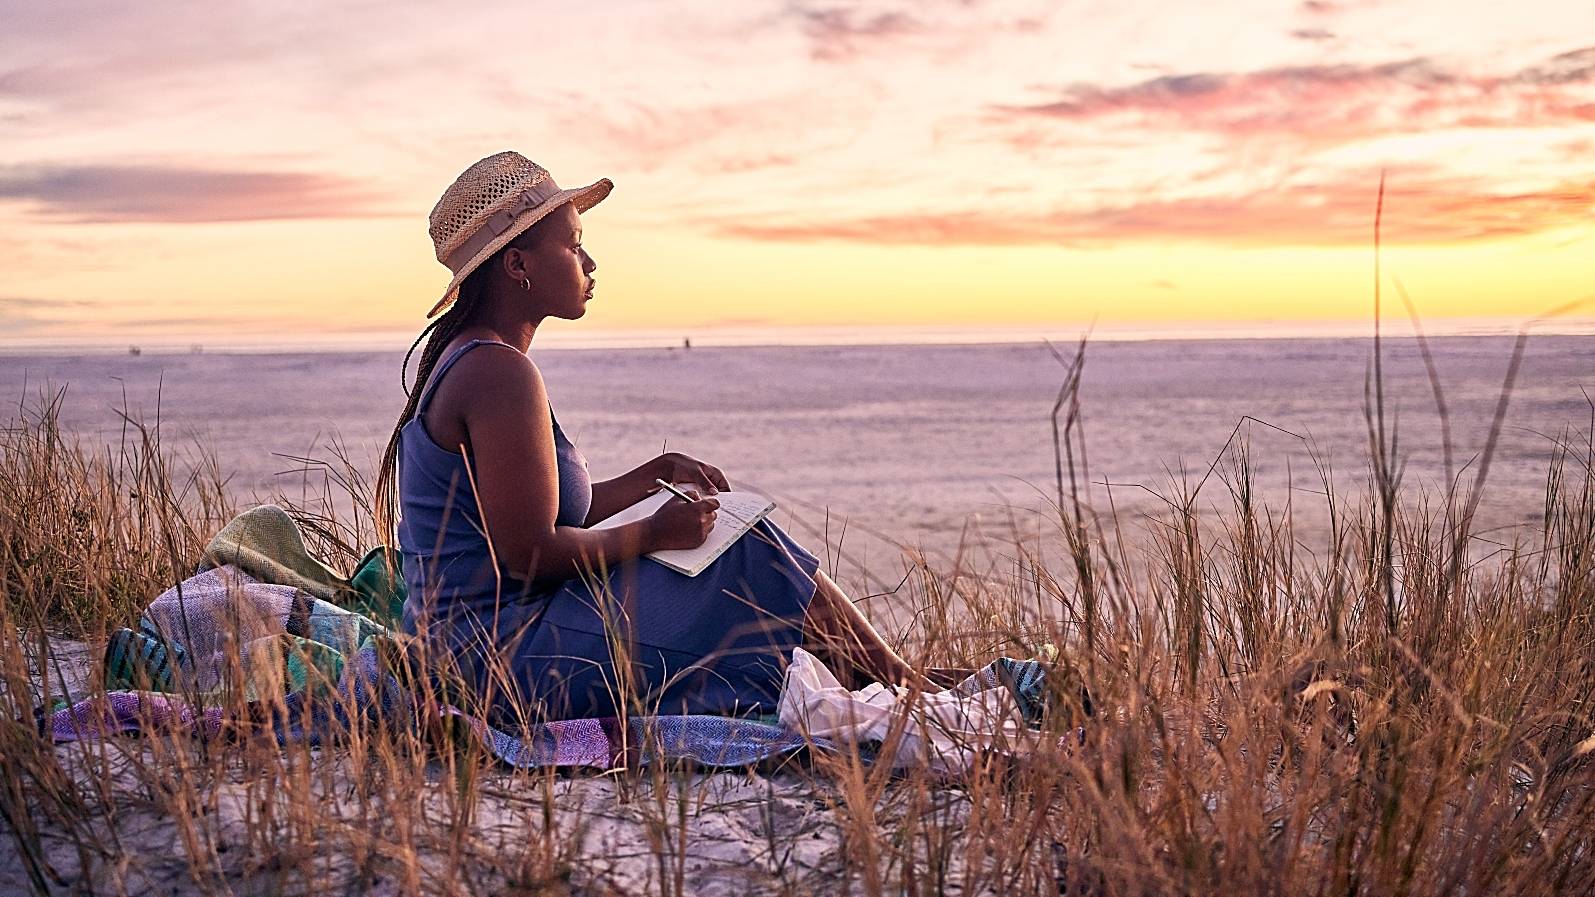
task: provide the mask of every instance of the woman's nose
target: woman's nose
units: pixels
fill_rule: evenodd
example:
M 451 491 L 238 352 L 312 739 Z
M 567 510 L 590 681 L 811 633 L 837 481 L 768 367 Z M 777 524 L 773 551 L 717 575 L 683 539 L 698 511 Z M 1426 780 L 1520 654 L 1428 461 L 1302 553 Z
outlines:
M 592 256 L 584 249 L 582 250 L 583 258 L 583 268 L 586 273 L 591 273 L 596 270 L 596 263 Z

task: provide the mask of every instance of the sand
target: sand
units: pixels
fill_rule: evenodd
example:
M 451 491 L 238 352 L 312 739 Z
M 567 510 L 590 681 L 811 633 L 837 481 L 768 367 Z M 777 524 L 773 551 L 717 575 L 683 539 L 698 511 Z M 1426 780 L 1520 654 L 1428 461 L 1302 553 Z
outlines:
M 362 774 L 343 750 L 309 750 L 309 774 L 269 785 L 251 763 L 229 763 L 224 774 L 195 788 L 200 805 L 180 813 L 152 782 L 184 780 L 168 752 L 144 737 L 118 737 L 106 741 L 56 745 L 55 754 L 97 821 L 75 831 L 47 818 L 35 818 L 38 842 L 60 893 L 189 895 L 202 893 L 277 894 L 523 893 L 756 895 L 851 893 L 862 885 L 852 880 L 845 828 L 854 822 L 838 779 L 818 763 L 783 762 L 761 770 L 706 771 L 685 769 L 527 775 L 495 766 L 481 766 L 474 817 L 457 829 L 450 826 L 452 774 L 434 762 L 425 795 L 406 815 L 357 797 Z M 300 785 L 309 789 L 319 813 L 313 820 L 266 820 L 260 807 L 265 794 Z M 93 647 L 58 637 L 52 646 L 72 692 L 85 693 Z M 0 894 L 26 893 L 31 887 L 15 836 L 0 837 Z M 949 787 L 932 792 L 938 820 L 955 828 L 965 809 L 961 793 Z M 888 788 L 872 807 L 878 826 L 888 827 L 904 802 Z M 954 882 L 961 875 L 960 852 L 950 842 L 941 873 Z M 408 839 L 395 823 L 402 814 L 416 820 Z M 365 856 L 350 846 L 365 844 Z
M 875 866 L 850 855 L 849 826 L 889 831 L 908 793 L 890 788 L 862 804 L 847 802 L 838 779 L 820 768 L 529 777 L 484 767 L 474 817 L 454 828 L 449 822 L 450 774 L 435 767 L 419 811 L 360 802 L 362 771 L 334 752 L 314 753 L 307 781 L 320 812 L 313 820 L 262 822 L 260 777 L 236 763 L 201 789 L 202 805 L 184 807 L 147 783 L 165 760 L 146 738 L 116 738 L 102 744 L 56 746 L 68 782 L 101 821 L 76 832 L 41 811 L 38 838 L 61 892 L 195 894 L 225 889 L 240 893 L 656 893 L 761 894 L 867 891 L 846 872 Z M 663 446 L 692 450 L 779 494 L 794 517 L 782 521 L 828 555 L 843 519 L 903 542 L 949 546 L 975 513 L 999 530 L 1010 503 L 1042 505 L 1053 470 L 1048 413 L 1060 375 L 1050 355 L 1033 347 L 872 347 L 559 354 L 544 365 L 561 419 L 604 476 Z M 1367 346 L 1359 341 L 1303 340 L 1281 346 L 1258 341 L 1094 346 L 1084 393 L 1093 477 L 1116 484 L 1118 498 L 1156 508 L 1148 492 L 1184 468 L 1199 476 L 1246 414 L 1292 432 L 1256 427 L 1251 442 L 1265 494 L 1276 504 L 1321 502 L 1301 435 L 1330 453 L 1347 489 L 1361 488 L 1366 435 L 1360 411 Z M 164 375 L 168 427 L 209 442 L 244 494 L 268 487 L 289 464 L 278 453 L 307 454 L 338 431 L 369 460 L 396 410 L 397 358 L 376 355 L 0 359 L 0 384 L 20 399 L 23 380 L 75 383 L 65 425 L 86 436 L 114 440 L 112 407 L 124 386 L 147 411 Z M 1491 475 L 1488 524 L 1510 527 L 1541 514 L 1545 464 L 1562 427 L 1588 427 L 1589 338 L 1538 340 L 1523 366 Z M 1459 465 L 1475 461 L 1493 418 L 1509 345 L 1501 339 L 1435 341 Z M 1408 344 L 1392 350 L 1390 400 L 1399 412 L 1407 484 L 1429 484 L 1441 473 L 1437 419 L 1424 367 Z M 947 838 L 933 846 L 923 893 L 958 892 L 971 871 L 960 824 L 967 797 L 956 788 L 930 792 Z M 0 821 L 0 894 L 28 892 L 29 881 L 12 825 Z M 59 638 L 53 647 L 70 690 L 81 690 L 93 650 Z M 888 544 L 858 565 L 887 579 L 903 555 Z M 1223 506 L 1228 496 L 1215 482 L 1209 504 Z M 1297 537 L 1316 546 L 1307 516 Z M 395 828 L 419 819 L 411 836 Z

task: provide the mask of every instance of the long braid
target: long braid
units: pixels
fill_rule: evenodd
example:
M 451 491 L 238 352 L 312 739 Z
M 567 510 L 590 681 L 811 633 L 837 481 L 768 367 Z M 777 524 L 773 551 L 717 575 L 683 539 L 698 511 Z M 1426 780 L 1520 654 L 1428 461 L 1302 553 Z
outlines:
M 412 386 L 405 388 L 407 400 L 382 457 L 375 489 L 375 523 L 379 539 L 396 548 L 397 536 L 397 520 L 394 512 L 398 505 L 397 460 L 400 447 L 400 431 L 416 413 L 425 387 L 445 348 L 463 330 L 485 291 L 487 264 L 472 272 L 461 285 L 458 299 L 448 311 L 422 331 L 406 354 L 401 371 L 401 387 L 404 383 L 403 375 L 418 344 L 426 340 Z
M 397 550 L 397 519 L 394 511 L 399 505 L 397 469 L 401 430 L 416 413 L 421 396 L 444 349 L 464 329 L 479 307 L 485 304 L 492 274 L 503 252 L 513 247 L 525 250 L 544 238 L 554 217 L 550 215 L 538 221 L 470 273 L 461 284 L 457 300 L 445 314 L 422 331 L 407 353 L 401 371 L 401 386 L 411 357 L 422 340 L 426 339 L 412 387 L 406 389 L 407 403 L 397 422 L 383 455 L 375 489 L 374 513 L 378 538 Z

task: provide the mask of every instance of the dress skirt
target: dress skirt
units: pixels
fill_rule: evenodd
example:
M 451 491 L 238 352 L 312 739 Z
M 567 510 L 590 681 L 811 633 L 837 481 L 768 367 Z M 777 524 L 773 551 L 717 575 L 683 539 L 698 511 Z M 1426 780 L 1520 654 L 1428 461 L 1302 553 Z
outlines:
M 500 617 L 497 660 L 477 669 L 477 682 L 494 718 L 507 726 L 544 720 L 656 714 L 709 714 L 738 716 L 775 712 L 791 650 L 800 644 L 807 607 L 814 593 L 818 560 L 771 521 L 761 521 L 697 576 L 688 577 L 644 556 L 564 583 L 550 594 L 534 598 L 540 608 L 518 622 Z

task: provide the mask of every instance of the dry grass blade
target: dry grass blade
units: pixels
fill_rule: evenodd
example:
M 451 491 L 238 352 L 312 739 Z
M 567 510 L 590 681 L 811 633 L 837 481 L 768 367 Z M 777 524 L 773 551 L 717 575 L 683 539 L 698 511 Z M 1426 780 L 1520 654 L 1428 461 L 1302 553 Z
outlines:
M 927 666 L 964 667 L 1049 646 L 1083 672 L 1096 714 L 1086 719 L 1080 693 L 1061 687 L 1034 745 L 1013 753 L 965 740 L 972 771 L 954 781 L 917 768 L 895 773 L 846 751 L 766 768 L 718 771 L 668 764 L 595 776 L 509 771 L 456 746 L 438 694 L 417 679 L 413 704 L 344 728 L 321 746 L 251 736 L 242 726 L 210 739 L 162 728 L 137 737 L 50 744 L 31 722 L 58 699 L 95 696 L 98 673 L 87 664 L 109 629 L 134 621 L 145 603 L 191 571 L 203 540 L 234 512 L 214 463 L 178 463 L 155 427 L 129 419 L 119 455 L 77 445 L 58 428 L 61 393 L 45 394 L 0 435 L 0 828 L 0 888 L 37 893 L 434 893 L 1059 894 L 1567 894 L 1595 877 L 1595 434 L 1572 431 L 1556 439 L 1540 529 L 1488 557 L 1451 567 L 1468 514 L 1438 514 L 1395 491 L 1395 441 L 1371 410 L 1373 446 L 1388 444 L 1360 493 L 1348 493 L 1308 438 L 1288 434 L 1313 457 L 1330 521 L 1326 542 L 1303 562 L 1287 509 L 1269 507 L 1257 486 L 1259 452 L 1243 419 L 1201 478 L 1172 477 L 1151 549 L 1094 507 L 1074 475 L 1080 429 L 1078 354 L 1056 407 L 1060 567 L 1032 546 L 1005 546 L 1001 560 L 970 548 L 950 569 L 910 557 L 894 598 L 915 611 L 902 650 Z M 344 460 L 297 459 L 300 468 L 325 471 L 326 490 L 289 505 L 319 553 L 344 566 L 370 541 L 368 486 Z M 202 696 L 229 715 L 289 712 L 286 701 L 226 688 Z M 1204 509 L 1195 498 L 1212 476 L 1228 488 L 1227 504 Z M 247 656 L 236 657 L 225 680 L 248 682 Z M 1391 637 L 1392 594 L 1401 598 L 1402 630 Z

